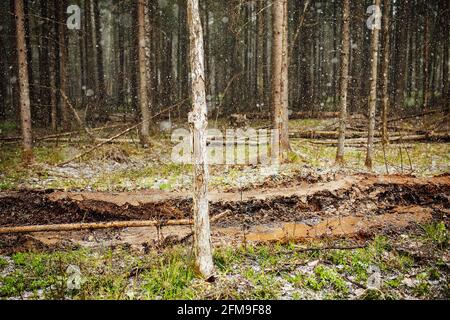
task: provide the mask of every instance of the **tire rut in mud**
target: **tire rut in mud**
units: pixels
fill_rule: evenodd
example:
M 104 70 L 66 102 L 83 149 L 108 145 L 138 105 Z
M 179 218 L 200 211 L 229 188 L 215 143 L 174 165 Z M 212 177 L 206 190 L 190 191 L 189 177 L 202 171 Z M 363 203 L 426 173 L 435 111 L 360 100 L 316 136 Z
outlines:
M 219 226 L 239 226 L 247 224 L 256 225 L 280 222 L 299 222 L 314 223 L 324 218 L 333 216 L 366 215 L 379 215 L 390 211 L 397 206 L 415 205 L 445 210 L 450 209 L 450 185 L 446 180 L 442 183 L 423 182 L 403 183 L 380 183 L 376 182 L 365 185 L 354 184 L 335 190 L 321 190 L 305 196 L 290 195 L 274 197 L 268 197 L 264 199 L 251 199 L 243 201 L 211 202 L 211 214 L 215 215 L 230 209 L 232 213 L 218 223 Z M 134 220 L 157 220 L 163 223 L 165 220 L 189 218 L 192 216 L 192 200 L 183 198 L 133 205 L 127 203 L 120 205 L 106 201 L 95 200 L 91 199 L 75 200 L 68 197 L 55 200 L 51 197 L 53 191 L 20 191 L 0 193 L 0 226 L 17 226 L 70 223 L 119 221 Z M 303 184 L 300 188 L 306 188 Z
M 190 205 L 187 201 L 177 201 L 175 205 L 169 202 L 152 203 L 148 203 L 137 206 L 127 205 L 119 206 L 113 203 L 102 201 L 90 200 L 76 201 L 68 198 L 55 201 L 50 199 L 51 191 L 25 191 L 21 192 L 14 192 L 9 195 L 5 195 L 0 198 L 0 226 L 17 226 L 72 223 L 89 222 L 124 221 L 131 220 L 158 220 L 181 219 L 186 216 L 184 212 L 189 211 Z

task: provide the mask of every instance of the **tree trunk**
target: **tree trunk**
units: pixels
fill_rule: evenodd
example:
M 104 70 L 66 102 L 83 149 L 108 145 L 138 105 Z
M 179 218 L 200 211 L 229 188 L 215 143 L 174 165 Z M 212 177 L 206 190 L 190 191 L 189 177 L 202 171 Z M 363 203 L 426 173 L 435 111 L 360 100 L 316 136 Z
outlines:
M 139 119 L 140 102 L 139 93 L 139 83 L 138 76 L 140 75 L 138 71 L 139 65 L 139 40 L 138 31 L 139 27 L 138 20 L 138 5 L 133 5 L 131 14 L 132 20 L 131 30 L 132 34 L 130 38 L 129 50 L 130 54 L 129 61 L 129 77 L 130 85 L 131 108 L 135 113 L 136 119 Z
M 272 97 L 273 119 L 273 124 L 275 131 L 279 136 L 279 151 L 282 161 L 285 160 L 290 149 L 288 126 L 288 39 L 288 35 L 287 22 L 288 18 L 287 5 L 287 0 L 275 0 L 272 5 L 273 23 L 272 66 Z
M 32 143 L 31 111 L 30 106 L 29 77 L 28 79 L 27 50 L 25 36 L 25 20 L 23 0 L 16 0 L 15 3 L 16 28 L 17 46 L 17 50 L 19 69 L 20 100 L 21 125 L 23 144 L 23 159 L 25 163 L 31 162 L 33 158 Z
M 57 42 L 53 40 L 49 42 L 48 52 L 49 64 L 48 72 L 49 74 L 49 84 L 50 88 L 49 93 L 50 102 L 49 112 L 51 127 L 53 132 L 57 131 L 58 122 L 57 115 L 57 95 L 56 74 L 56 70 L 55 66 L 57 62 Z M 57 6 L 53 6 L 53 10 L 50 6 L 49 8 L 48 15 L 51 20 L 51 24 L 49 26 L 49 36 L 52 40 L 56 38 L 57 30 L 57 23 L 55 15 L 56 7 Z
M 427 110 L 429 108 L 430 94 L 430 44 L 429 46 L 430 38 L 430 19 L 428 9 L 428 3 L 424 3 L 424 29 L 423 52 L 423 110 Z
M 212 255 L 209 214 L 208 191 L 208 181 L 209 177 L 207 159 L 207 147 L 206 143 L 207 137 L 206 130 L 208 121 L 207 116 L 205 85 L 203 37 L 202 28 L 200 17 L 198 0 L 187 0 L 187 12 L 190 41 L 190 47 L 191 87 L 191 92 L 193 104 L 193 109 L 189 116 L 189 121 L 193 136 L 194 176 L 194 192 L 193 196 L 194 226 L 194 247 L 196 259 L 196 266 L 201 275 L 206 279 L 213 276 L 214 270 Z
M 240 26 L 241 12 L 242 8 L 239 0 L 232 0 L 229 7 L 230 22 L 227 25 L 230 36 L 230 46 L 226 49 L 230 50 L 231 58 L 231 64 L 228 64 L 229 70 L 229 80 L 233 79 L 230 85 L 230 94 L 224 97 L 227 101 L 226 103 L 230 110 L 234 112 L 240 112 L 241 105 L 243 98 L 243 79 L 245 79 L 244 68 L 242 61 L 243 51 L 242 38 L 242 30 L 240 30 Z
M 450 93 L 449 70 L 449 62 L 450 64 L 449 55 L 449 44 L 450 40 L 449 39 L 450 27 L 447 19 L 447 15 L 442 15 L 442 25 L 444 26 L 443 39 L 443 64 L 442 68 L 443 72 L 442 77 L 443 77 L 442 84 L 443 82 L 442 95 L 443 99 L 446 108 L 450 108 Z M 443 9 L 448 13 L 450 13 L 450 1 L 443 0 Z
M 264 79 L 265 57 L 265 52 L 264 47 L 266 34 L 265 33 L 265 18 L 264 14 L 259 14 L 257 19 L 257 27 L 258 33 L 256 41 L 257 41 L 256 52 L 256 64 L 257 68 L 256 73 L 257 98 L 257 102 L 261 107 L 265 100 L 265 94 Z M 265 6 L 264 1 L 260 1 L 258 7 L 258 11 L 264 10 Z
M 67 71 L 67 67 L 68 43 L 66 33 L 65 9 L 66 7 L 64 1 L 58 0 L 57 11 L 57 16 L 58 26 L 57 30 L 58 34 L 59 50 L 59 58 L 60 80 L 60 90 L 66 93 L 68 88 L 67 83 L 68 74 Z M 69 130 L 70 126 L 68 118 L 68 108 L 64 99 L 60 99 L 61 113 L 62 125 L 64 130 Z
M 142 123 L 140 129 L 140 139 L 141 143 L 144 147 L 148 147 L 149 143 L 149 134 L 150 116 L 147 73 L 148 59 L 146 52 L 146 47 L 148 46 L 146 32 L 146 14 L 147 0 L 138 0 L 138 40 L 139 38 L 138 47 L 139 75 L 139 102 L 142 120 Z
M 147 0 L 146 5 L 144 9 L 144 20 L 145 32 L 144 36 L 145 48 L 145 68 L 147 83 L 148 107 L 147 107 L 151 115 L 153 111 L 153 108 L 157 100 L 156 98 L 158 97 L 156 87 L 158 80 L 156 76 L 158 71 L 157 70 L 157 63 L 154 61 L 152 61 L 152 50 L 155 51 L 155 49 L 159 51 L 159 49 L 156 44 L 152 46 L 152 42 L 158 43 L 156 39 L 155 34 L 157 34 L 152 26 L 156 20 L 156 12 L 158 12 L 157 5 L 157 1 L 151 0 Z M 151 72 L 155 69 L 155 73 Z
M 178 0 L 178 6 L 179 10 L 178 17 L 179 22 L 178 29 L 178 70 L 177 75 L 179 87 L 178 89 L 179 93 L 179 99 L 186 99 L 189 95 L 188 73 L 189 73 L 187 64 L 186 62 L 188 58 L 188 43 L 186 25 L 186 6 L 184 0 Z
M 88 27 L 87 30 L 88 34 L 87 39 L 89 41 L 89 45 L 92 50 L 89 52 L 92 63 L 92 68 L 93 80 L 95 95 L 99 96 L 100 87 L 98 69 L 99 71 L 98 62 L 98 52 L 97 54 L 98 49 L 96 45 L 97 41 L 97 34 L 95 30 L 96 22 L 95 24 L 94 0 L 87 0 L 87 8 L 86 12 L 87 16 L 86 22 Z
M 3 42 L 3 38 L 0 36 L 0 121 L 6 119 L 7 109 L 7 100 L 8 82 L 9 84 L 8 77 L 8 71 L 7 50 L 6 43 Z M 0 13 L 0 19 L 7 19 L 4 11 Z
M 407 70 L 407 24 L 409 9 L 409 4 L 406 0 L 402 2 L 399 2 L 400 9 L 399 16 L 397 19 L 397 27 L 400 31 L 397 33 L 396 46 L 396 60 L 397 64 L 396 71 L 396 84 L 395 105 L 399 107 L 403 107 L 405 99 L 405 82 Z
M 365 98 L 363 94 L 363 87 L 362 83 L 367 80 L 363 70 L 363 65 L 365 64 L 364 47 L 365 26 L 358 16 L 364 15 L 366 8 L 362 1 L 351 1 L 352 11 L 354 13 L 352 17 L 352 24 L 359 27 L 354 28 L 354 31 L 352 35 L 352 43 L 354 43 L 354 48 L 352 45 L 351 56 L 351 77 L 350 81 L 351 85 L 350 104 L 350 108 L 351 112 L 362 112 L 363 108 Z
M 40 107 L 36 113 L 38 117 L 35 121 L 41 125 L 48 125 L 50 117 L 51 111 L 51 106 L 49 105 L 50 95 L 50 90 L 49 71 L 49 26 L 51 22 L 47 20 L 50 16 L 47 2 L 43 1 L 41 5 L 41 9 L 40 13 L 43 18 L 40 29 L 41 35 L 41 39 L 39 51 L 39 83 L 41 87 L 39 89 L 39 103 Z
M 378 67 L 378 61 L 379 33 L 379 29 L 375 27 L 372 31 L 371 48 L 371 77 L 370 84 L 369 107 L 369 118 L 368 133 L 367 152 L 365 164 L 368 169 L 372 170 L 373 164 L 373 148 L 374 140 L 375 120 L 377 97 L 377 89 Z M 375 0 L 375 5 L 380 8 L 381 0 Z
M 343 14 L 342 37 L 343 35 L 342 44 L 341 73 L 340 96 L 340 112 L 339 129 L 338 148 L 336 158 L 336 164 L 344 164 L 344 148 L 346 127 L 347 115 L 347 104 L 348 90 L 350 43 L 350 0 L 343 0 Z
M 27 62 L 28 74 L 29 88 L 30 104 L 31 112 L 32 126 L 36 123 L 38 111 L 40 106 L 36 103 L 38 100 L 36 95 L 37 89 L 34 85 L 35 74 L 35 70 L 33 67 L 33 56 L 34 58 L 33 49 L 33 45 L 30 22 L 30 11 L 29 6 L 32 4 L 30 0 L 25 0 L 27 1 L 23 1 L 24 6 L 25 28 L 25 37 L 27 52 Z
M 86 105 L 85 104 L 85 91 L 87 83 L 86 74 L 86 51 L 84 37 L 86 31 L 84 28 L 84 24 L 83 24 L 80 29 L 77 33 L 79 49 L 79 70 L 80 74 L 79 85 L 79 91 L 81 103 L 82 106 Z M 81 1 L 80 3 L 80 8 L 81 6 Z
M 118 39 L 117 50 L 119 51 L 118 62 L 118 74 L 119 80 L 118 78 L 117 93 L 117 98 L 118 107 L 124 108 L 127 103 L 127 99 L 125 99 L 126 95 L 126 79 L 127 77 L 125 69 L 125 51 L 126 49 L 124 44 L 125 36 L 125 31 L 123 25 L 117 25 L 118 35 Z M 122 3 L 119 5 L 120 15 L 124 14 L 123 4 Z M 119 22 L 121 24 L 122 22 L 122 18 Z
M 383 12 L 384 10 L 383 21 L 383 53 L 382 90 L 382 130 L 382 140 L 385 145 L 389 143 L 388 130 L 387 124 L 389 103 L 389 76 L 390 54 L 390 32 L 389 34 L 390 12 L 391 0 L 384 0 L 384 5 Z
M 94 40 L 93 44 L 95 47 L 97 66 L 98 88 L 99 92 L 97 93 L 100 98 L 100 112 L 108 111 L 104 107 L 104 100 L 106 93 L 106 87 L 104 77 L 103 55 L 102 40 L 101 33 L 100 29 L 101 29 L 100 13 L 98 0 L 92 0 L 93 20 L 93 30 Z

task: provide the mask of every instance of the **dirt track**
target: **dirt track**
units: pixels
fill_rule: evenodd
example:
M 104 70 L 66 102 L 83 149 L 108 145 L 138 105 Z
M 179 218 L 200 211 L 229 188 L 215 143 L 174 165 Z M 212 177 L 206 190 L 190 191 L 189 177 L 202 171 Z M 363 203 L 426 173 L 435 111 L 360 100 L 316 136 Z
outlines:
M 404 228 L 414 223 L 421 223 L 431 220 L 435 215 L 445 219 L 450 211 L 450 176 L 446 175 L 429 179 L 400 176 L 381 176 L 358 175 L 346 177 L 336 177 L 333 181 L 318 183 L 301 182 L 276 188 L 263 186 L 252 190 L 210 194 L 212 216 L 231 209 L 231 214 L 213 226 L 213 238 L 215 242 L 295 240 L 317 237 L 366 237 L 377 232 L 385 232 Z M 17 191 L 0 193 L 0 226 L 12 226 L 156 219 L 164 224 L 165 220 L 191 217 L 191 201 L 188 194 L 151 191 L 140 193 L 94 193 L 47 191 Z M 150 243 L 162 238 L 179 239 L 190 232 L 190 227 L 165 227 L 158 230 L 154 228 L 133 228 L 119 230 L 32 234 L 32 238 L 48 245 L 68 240 L 83 245 L 94 245 L 99 242 L 113 244 L 124 242 L 134 244 Z M 26 236 L 9 235 L 0 237 L 0 252 L 21 244 Z

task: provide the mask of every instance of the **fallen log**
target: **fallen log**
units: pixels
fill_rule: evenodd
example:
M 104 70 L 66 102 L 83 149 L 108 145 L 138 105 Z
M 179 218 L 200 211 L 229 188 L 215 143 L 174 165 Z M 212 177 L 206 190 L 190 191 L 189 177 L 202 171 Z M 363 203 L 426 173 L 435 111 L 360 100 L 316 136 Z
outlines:
M 450 141 L 450 133 L 431 133 L 430 134 L 420 135 L 398 136 L 391 136 L 389 139 L 390 142 L 401 142 L 399 143 L 416 141 L 417 142 L 445 142 Z M 362 146 L 367 142 L 367 138 L 358 138 L 356 139 L 346 139 L 345 144 L 347 146 Z M 313 144 L 330 145 L 334 146 L 337 145 L 337 140 L 321 140 L 317 141 L 308 141 Z M 373 142 L 377 144 L 382 142 L 382 139 L 376 138 Z
M 416 118 L 421 117 L 428 115 L 436 114 L 444 112 L 445 112 L 449 111 L 444 109 L 442 110 L 435 110 L 423 112 L 418 114 L 410 115 L 394 118 L 388 119 L 387 121 L 388 123 L 393 122 L 399 121 Z
M 118 144 L 135 143 L 136 141 L 132 139 L 116 139 L 112 141 L 107 140 L 109 139 L 103 138 L 95 138 L 94 141 L 99 143 L 104 142 L 108 142 L 111 144 L 116 143 L 114 144 Z M 74 143 L 78 143 L 84 141 L 86 141 L 80 138 L 72 138 L 74 139 L 68 138 L 60 138 L 62 139 L 55 138 L 51 138 L 53 139 L 48 139 L 45 141 L 51 142 L 70 143 L 68 142 Z
M 309 119 L 327 119 L 338 118 L 339 116 L 339 112 L 313 112 L 315 113 L 309 112 L 293 112 L 289 117 L 290 120 Z M 271 119 L 271 117 L 270 113 L 259 113 L 255 112 L 253 113 L 246 113 L 247 119 L 252 120 L 267 120 Z
M 289 133 L 290 137 L 293 138 L 317 139 L 337 139 L 339 135 L 339 131 L 325 131 L 308 130 L 304 131 L 293 131 Z M 350 139 L 353 138 L 363 138 L 367 137 L 367 132 L 361 131 L 349 131 L 347 132 L 346 133 L 346 138 Z M 375 133 L 375 136 L 381 137 L 381 133 Z
M 38 137 L 34 138 L 34 141 L 42 141 L 60 138 L 60 137 L 64 137 L 72 135 L 79 134 L 81 130 L 77 130 L 77 131 L 64 132 L 60 133 L 52 134 L 40 137 Z M 116 124 L 104 126 L 92 129 L 89 130 L 92 132 L 96 132 L 101 131 L 107 129 L 112 129 L 120 127 L 126 126 L 129 124 L 125 123 L 120 123 L 122 124 Z M 11 142 L 18 141 L 22 140 L 22 137 L 18 136 L 14 136 L 12 137 L 0 137 L 0 141 L 4 141 Z
M 76 231 L 100 229 L 116 228 L 139 227 L 149 227 L 161 225 L 188 225 L 192 224 L 192 220 L 169 220 L 163 223 L 163 222 L 152 220 L 143 221 L 141 220 L 135 220 L 133 221 L 117 221 L 111 222 L 89 223 L 58 224 L 42 225 L 27 226 L 9 227 L 4 227 L 0 228 L 0 234 L 22 233 L 50 232 L 55 231 L 59 232 L 64 231 Z
M 26 233 L 49 232 L 77 231 L 122 228 L 152 227 L 167 226 L 184 226 L 193 224 L 193 219 L 180 219 L 178 220 L 169 220 L 165 221 L 149 220 L 116 221 L 108 222 L 82 223 L 61 224 L 39 225 L 26 226 L 8 227 L 0 227 L 0 234 Z M 216 222 L 230 213 L 230 211 L 228 210 L 211 218 L 211 223 Z

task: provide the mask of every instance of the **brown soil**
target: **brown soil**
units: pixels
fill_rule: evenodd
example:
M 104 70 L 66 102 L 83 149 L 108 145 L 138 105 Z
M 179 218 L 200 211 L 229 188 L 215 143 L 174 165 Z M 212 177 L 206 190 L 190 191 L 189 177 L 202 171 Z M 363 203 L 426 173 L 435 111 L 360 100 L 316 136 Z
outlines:
M 278 188 L 264 186 L 243 192 L 210 193 L 212 216 L 231 209 L 231 214 L 213 226 L 213 237 L 215 242 L 251 241 L 273 241 L 296 240 L 314 237 L 362 237 L 378 232 L 384 232 L 404 228 L 415 223 L 423 223 L 436 217 L 446 218 L 450 208 L 450 176 L 446 175 L 426 179 L 403 176 L 382 176 L 356 175 L 347 177 L 341 176 L 321 182 L 280 183 Z M 103 193 L 48 191 L 15 191 L 0 193 L 0 226 L 13 226 L 92 222 L 138 220 L 165 220 L 191 217 L 191 201 L 189 194 L 152 191 L 137 193 Z M 190 227 L 165 227 L 159 230 L 155 228 L 130 228 L 123 230 L 111 230 L 36 234 L 28 235 L 5 235 L 0 237 L 0 252 L 45 247 L 68 242 L 84 245 L 128 243 L 142 245 L 171 238 L 178 239 L 190 233 Z

